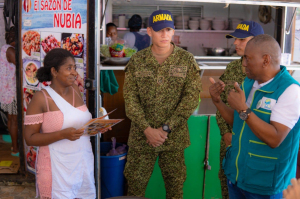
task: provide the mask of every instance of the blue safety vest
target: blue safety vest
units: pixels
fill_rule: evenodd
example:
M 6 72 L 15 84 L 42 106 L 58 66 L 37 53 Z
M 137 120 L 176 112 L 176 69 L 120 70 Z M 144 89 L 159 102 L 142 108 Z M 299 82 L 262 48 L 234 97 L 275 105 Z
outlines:
M 249 192 L 264 195 L 273 195 L 281 192 L 286 189 L 290 182 L 290 180 L 296 176 L 296 172 L 297 156 L 299 148 L 300 124 L 299 119 L 295 126 L 291 130 L 283 142 L 277 147 L 273 149 L 263 142 L 252 132 L 247 123 L 240 119 L 237 111 L 234 111 L 234 117 L 232 141 L 232 145 L 227 148 L 226 156 L 223 161 L 223 169 L 228 179 L 242 189 Z M 271 104 L 277 101 L 283 92 L 292 84 L 299 84 L 288 72 L 284 66 L 280 66 L 281 70 L 274 78 L 271 82 L 255 91 L 250 108 L 254 114 L 264 121 L 270 124 L 270 117 L 272 112 L 271 108 Z M 246 78 L 242 84 L 242 88 L 245 93 L 247 99 L 255 81 L 250 79 Z
M 137 32 L 132 32 L 135 36 L 135 45 L 134 45 L 138 50 L 139 51 L 150 46 L 150 36 L 148 34 L 142 35 Z

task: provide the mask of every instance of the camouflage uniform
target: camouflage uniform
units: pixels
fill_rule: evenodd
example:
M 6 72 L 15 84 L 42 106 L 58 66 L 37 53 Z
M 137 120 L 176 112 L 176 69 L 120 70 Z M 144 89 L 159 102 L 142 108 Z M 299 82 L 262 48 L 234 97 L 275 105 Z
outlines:
M 240 86 L 244 80 L 246 76 L 242 69 L 242 59 L 241 59 L 230 62 L 229 64 L 228 64 L 224 73 L 220 78 L 225 84 L 225 90 L 222 92 L 221 97 L 222 101 L 228 105 L 229 106 L 228 102 L 227 101 L 227 96 L 228 92 L 232 89 L 234 89 L 234 82 L 238 82 Z M 222 198 L 225 199 L 229 199 L 229 197 L 227 185 L 227 179 L 222 168 L 222 163 L 224 156 L 225 158 L 226 150 L 226 146 L 225 142 L 222 138 L 220 144 L 221 145 L 220 150 L 220 164 L 219 177 L 221 184 L 222 194 Z M 232 133 L 232 127 L 228 124 L 226 122 L 221 116 L 218 110 L 216 114 L 217 123 L 219 127 L 221 136 L 222 136 L 226 133 Z
M 159 156 L 159 163 L 165 183 L 167 198 L 183 198 L 183 193 L 182 189 L 186 176 L 186 170 L 184 160 L 184 149 L 190 145 L 187 121 L 197 106 L 199 101 L 199 96 L 201 87 L 200 70 L 192 54 L 178 47 L 173 44 L 174 48 L 173 53 L 160 65 L 152 53 L 151 46 L 133 55 L 130 60 L 125 69 L 124 96 L 126 113 L 131 121 L 131 126 L 128 144 L 130 148 L 128 153 L 128 157 L 124 172 L 125 176 L 128 181 L 128 195 L 131 195 L 143 197 L 154 167 L 155 161 Z M 148 127 L 159 128 L 164 124 L 168 124 L 172 131 L 163 145 L 154 148 L 146 143 L 147 139 L 143 131 Z

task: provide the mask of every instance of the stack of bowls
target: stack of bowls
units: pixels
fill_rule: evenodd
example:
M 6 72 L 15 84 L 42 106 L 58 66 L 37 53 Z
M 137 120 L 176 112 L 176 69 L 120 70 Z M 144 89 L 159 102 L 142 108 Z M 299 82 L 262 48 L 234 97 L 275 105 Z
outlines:
M 200 25 L 198 20 L 190 20 L 189 23 L 189 27 L 191 30 L 195 30 L 199 29 L 199 25 Z
M 203 30 L 207 30 L 211 29 L 211 21 L 206 19 L 201 19 L 199 25 L 200 25 L 200 29 Z
M 200 21 L 201 19 L 201 17 L 198 17 L 194 16 L 196 17 L 191 16 L 191 20 L 196 21 Z
M 211 21 L 215 19 L 214 17 L 204 17 L 203 19 Z
M 231 27 L 232 25 L 231 29 L 235 30 L 238 25 L 244 20 L 240 18 L 231 18 Z
M 180 22 L 178 21 L 182 21 L 182 16 L 183 18 L 184 21 L 188 21 L 190 18 L 190 16 L 188 15 L 183 15 L 183 17 L 181 14 L 180 16 L 176 16 L 175 19 L 175 21 Z
M 176 16 L 175 19 L 175 28 L 177 29 L 181 29 L 185 28 L 183 29 L 188 29 L 188 21 L 190 17 L 188 15 L 185 15 L 181 16 Z
M 225 20 L 219 19 L 214 19 L 212 22 L 212 28 L 215 30 L 224 30 L 225 28 Z

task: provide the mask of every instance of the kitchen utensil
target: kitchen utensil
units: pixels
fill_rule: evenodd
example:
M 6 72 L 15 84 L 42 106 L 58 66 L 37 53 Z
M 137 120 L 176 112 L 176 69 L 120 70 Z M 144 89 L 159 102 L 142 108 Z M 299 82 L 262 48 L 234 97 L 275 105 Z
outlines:
M 199 26 L 200 24 L 200 29 L 203 30 L 207 30 L 211 28 L 211 21 L 203 19 L 201 21 L 200 19 Z
M 225 26 L 225 20 L 216 19 L 212 21 L 212 28 L 215 30 L 224 30 Z
M 238 25 L 244 20 L 240 18 L 231 18 L 231 29 L 235 30 Z
M 184 21 L 188 21 L 190 17 L 189 15 L 183 15 L 183 17 Z M 182 21 L 182 16 L 176 16 L 175 19 L 177 21 Z
M 102 63 L 110 65 L 125 65 L 129 62 L 130 58 L 131 57 L 105 57 L 107 58 L 103 60 Z
M 196 21 L 200 21 L 201 17 L 191 17 L 192 20 Z
M 119 17 L 119 28 L 125 28 L 126 24 L 126 18 L 125 14 L 120 14 Z
M 215 19 L 214 17 L 205 17 L 202 19 L 211 21 Z
M 175 29 L 183 29 L 183 28 L 182 24 L 181 26 L 176 26 L 175 24 Z M 186 25 L 185 24 L 184 29 L 188 29 L 188 26 Z
M 175 27 L 177 25 L 178 26 L 182 26 L 183 24 L 187 26 L 188 25 L 188 21 L 183 22 L 185 23 L 179 22 L 175 22 Z
M 204 50 L 207 56 L 229 56 L 232 54 L 229 52 L 230 48 L 226 48 L 218 47 L 214 48 L 208 47 L 203 47 Z
M 199 27 L 199 22 L 197 19 L 196 21 L 190 20 L 189 23 L 189 28 L 193 30 L 197 30 Z
M 199 29 L 199 25 L 196 25 L 192 26 L 194 25 L 189 25 L 189 28 L 192 30 L 198 30 Z

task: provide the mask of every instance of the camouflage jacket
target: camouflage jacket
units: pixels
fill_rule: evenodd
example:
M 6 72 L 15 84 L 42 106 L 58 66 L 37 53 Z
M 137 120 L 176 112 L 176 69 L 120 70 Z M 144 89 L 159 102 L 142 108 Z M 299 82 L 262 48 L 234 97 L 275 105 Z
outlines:
M 230 62 L 227 66 L 225 71 L 223 75 L 221 75 L 220 80 L 224 82 L 225 84 L 225 88 L 221 95 L 221 100 L 229 106 L 228 102 L 227 101 L 227 95 L 229 91 L 229 90 L 234 89 L 234 82 L 238 82 L 240 86 L 244 80 L 246 76 L 242 69 L 242 57 L 241 59 Z M 218 110 L 216 114 L 217 123 L 219 127 L 221 136 L 223 136 L 225 133 L 232 132 L 232 127 L 228 124 L 226 122 L 221 116 Z
M 201 88 L 200 69 L 192 54 L 178 47 L 175 46 L 172 54 L 160 65 L 152 53 L 151 46 L 133 55 L 130 60 L 125 69 L 124 95 L 126 114 L 131 121 L 131 126 L 128 145 L 136 150 L 161 151 L 165 151 L 179 149 L 184 149 L 190 145 L 189 135 L 187 121 L 197 106 L 199 101 L 199 96 Z M 172 130 L 164 144 L 158 147 L 154 148 L 146 143 L 146 137 L 143 132 L 147 127 L 158 128 L 164 124 L 168 124 Z

